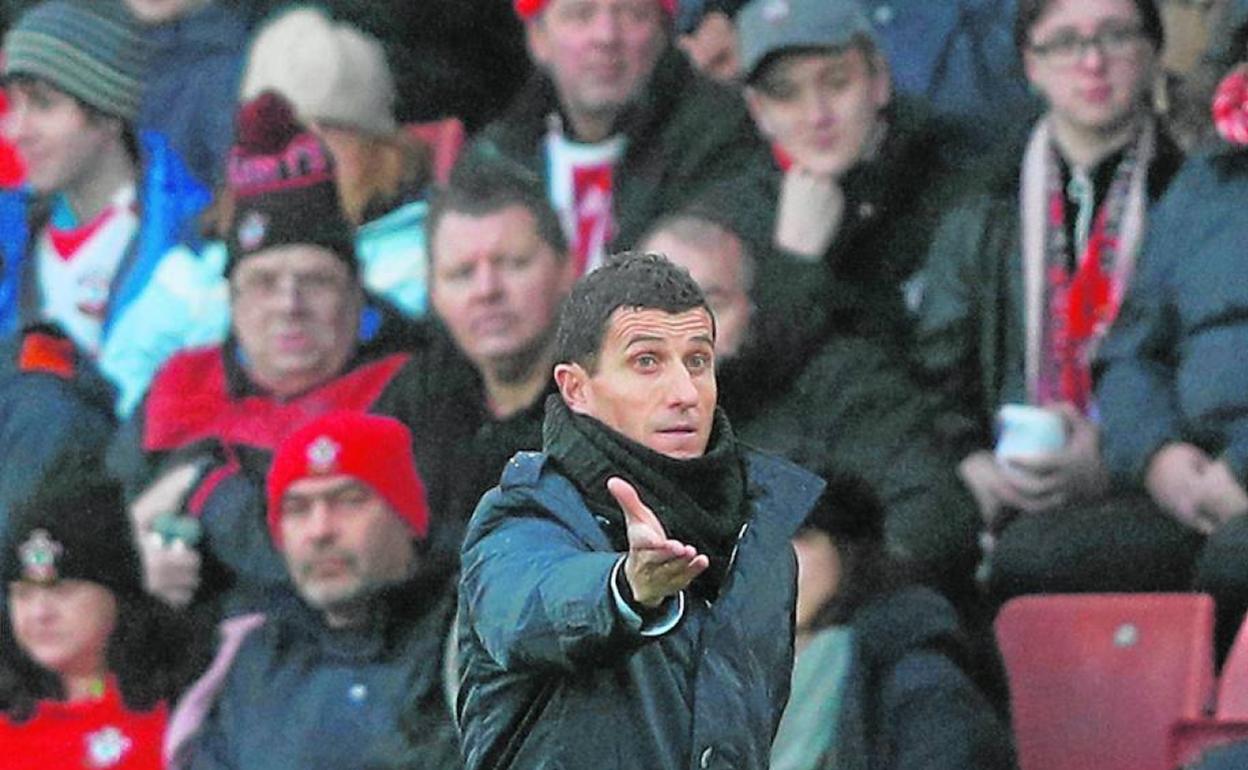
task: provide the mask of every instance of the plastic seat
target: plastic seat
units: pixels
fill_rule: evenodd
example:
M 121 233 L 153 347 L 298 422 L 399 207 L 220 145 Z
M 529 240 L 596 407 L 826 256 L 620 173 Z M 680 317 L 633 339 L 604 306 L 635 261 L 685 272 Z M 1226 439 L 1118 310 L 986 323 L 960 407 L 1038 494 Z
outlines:
M 1219 720 L 1248 720 L 1248 624 L 1241 623 L 1237 636 L 1223 666 L 1219 680 L 1215 714 Z
M 451 171 L 465 143 L 465 128 L 458 118 L 446 118 L 440 120 L 405 125 L 405 130 L 412 136 L 428 145 L 431 150 L 434 177 L 439 184 L 444 184 L 449 180 Z
M 995 623 L 996 634 L 1009 677 L 1013 721 L 1021 770 L 1168 770 L 1172 727 L 1179 721 L 1201 719 L 1213 693 L 1213 599 L 1203 594 L 1076 594 L 1020 597 L 1005 604 Z

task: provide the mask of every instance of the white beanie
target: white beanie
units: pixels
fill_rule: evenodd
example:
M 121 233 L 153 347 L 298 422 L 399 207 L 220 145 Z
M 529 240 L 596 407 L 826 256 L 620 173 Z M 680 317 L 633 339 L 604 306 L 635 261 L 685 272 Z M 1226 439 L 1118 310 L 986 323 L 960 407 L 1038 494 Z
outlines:
M 279 15 L 264 25 L 253 39 L 242 83 L 240 101 L 246 102 L 266 90 L 277 90 L 294 105 L 300 119 L 305 122 L 324 122 L 355 129 L 378 136 L 388 136 L 399 130 L 394 115 L 396 90 L 383 48 L 377 39 L 348 24 L 335 23 L 321 10 L 310 7 L 296 7 Z

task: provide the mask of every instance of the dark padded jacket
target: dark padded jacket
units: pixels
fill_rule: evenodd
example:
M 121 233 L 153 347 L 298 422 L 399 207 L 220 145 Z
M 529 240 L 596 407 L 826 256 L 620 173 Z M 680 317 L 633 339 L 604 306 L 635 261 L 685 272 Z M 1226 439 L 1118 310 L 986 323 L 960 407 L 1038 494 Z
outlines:
M 459 650 L 462 669 L 457 710 L 467 767 L 473 770 L 614 768 L 656 770 L 699 768 L 763 770 L 788 692 L 793 652 L 793 621 L 796 566 L 790 540 L 823 487 L 817 478 L 782 460 L 754 453 L 746 454 L 746 473 L 752 510 L 722 592 L 712 605 L 690 597 L 678 626 L 661 636 L 646 639 L 623 624 L 608 586 L 609 576 L 621 556 L 574 486 L 536 453 L 521 453 L 509 463 L 499 486 L 483 499 L 471 523 L 464 550 L 460 589 Z
M 334 768 L 338 770 L 397 770 L 402 767 L 453 770 L 458 766 L 458 745 L 442 682 L 442 650 L 454 606 L 444 590 L 415 581 L 389 590 L 368 627 L 333 631 L 325 625 L 319 614 L 291 596 L 285 596 L 267 613 L 264 625 L 250 633 L 234 658 L 223 685 L 191 749 L 190 770 L 288 770 L 292 768 Z
M 1248 348 L 1248 287 L 1243 278 L 1248 230 L 1242 208 L 1248 197 L 1248 153 L 1226 149 L 1189 160 L 1154 213 L 1141 261 L 1115 325 L 1101 347 L 1094 371 L 1103 421 L 1103 452 L 1108 469 L 1123 483 L 1141 484 L 1153 454 L 1167 442 L 1192 442 L 1214 455 L 1223 454 L 1242 485 L 1248 483 L 1248 373 L 1243 354 Z

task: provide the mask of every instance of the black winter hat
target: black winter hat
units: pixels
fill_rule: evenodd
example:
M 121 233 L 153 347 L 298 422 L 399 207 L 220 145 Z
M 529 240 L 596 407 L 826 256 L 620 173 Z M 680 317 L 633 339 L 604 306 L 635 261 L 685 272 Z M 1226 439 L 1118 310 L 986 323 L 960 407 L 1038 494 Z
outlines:
M 98 583 L 120 594 L 139 594 L 142 589 L 141 568 L 120 486 L 100 472 L 85 465 L 78 467 L 57 466 L 31 498 L 18 505 L 13 512 L 3 558 L 4 583 L 21 580 L 39 583 L 52 583 L 62 579 L 79 579 Z
M 237 117 L 237 140 L 227 160 L 227 184 L 235 199 L 235 211 L 227 242 L 228 253 L 227 276 L 246 256 L 281 245 L 308 244 L 326 248 L 345 263 L 355 275 L 358 271 L 354 248 L 354 229 L 341 208 L 331 154 L 321 141 L 297 122 L 291 103 L 275 92 L 266 91 L 240 107 Z
M 863 479 L 856 475 L 838 472 L 823 473 L 828 485 L 807 517 L 802 529 L 824 532 L 836 542 L 863 541 L 882 541 L 884 536 L 884 507 L 874 489 Z

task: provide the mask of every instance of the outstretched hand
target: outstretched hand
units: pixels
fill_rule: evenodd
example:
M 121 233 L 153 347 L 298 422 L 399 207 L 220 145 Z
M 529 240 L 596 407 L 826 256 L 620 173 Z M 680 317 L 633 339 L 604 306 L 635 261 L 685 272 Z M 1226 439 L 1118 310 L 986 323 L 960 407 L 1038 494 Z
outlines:
M 647 609 L 657 607 L 667 598 L 688 587 L 709 565 L 709 557 L 698 553 L 694 547 L 669 538 L 653 511 L 642 502 L 633 486 L 622 478 L 613 477 L 606 482 L 608 490 L 620 506 L 625 515 L 629 548 L 624 565 L 625 577 L 636 601 Z

